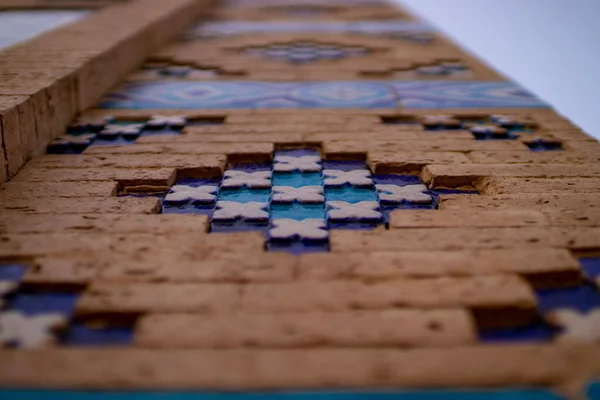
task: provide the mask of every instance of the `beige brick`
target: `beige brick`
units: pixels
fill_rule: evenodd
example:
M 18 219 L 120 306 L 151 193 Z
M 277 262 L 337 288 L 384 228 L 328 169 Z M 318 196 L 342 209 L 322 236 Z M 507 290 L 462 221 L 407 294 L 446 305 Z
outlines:
M 331 251 L 336 253 L 351 252 L 429 250 L 497 249 L 506 248 L 566 247 L 566 241 L 561 233 L 550 228 L 540 227 L 522 227 L 518 228 L 443 228 L 431 229 L 427 228 L 399 230 L 354 231 L 340 230 L 335 230 L 330 233 Z
M 150 157 L 146 154 L 126 153 L 124 154 L 117 151 L 110 153 L 110 149 L 106 153 L 91 155 L 71 155 L 67 157 L 63 155 L 46 155 L 36 158 L 29 163 L 28 167 L 33 168 L 119 168 L 142 169 L 146 168 L 205 169 L 210 172 L 213 171 L 223 171 L 227 161 L 225 156 L 218 154 L 202 155 L 180 154 L 155 154 Z M 114 150 L 120 148 L 134 148 L 138 146 L 99 146 L 94 148 L 112 148 Z
M 8 180 L 8 176 L 7 163 L 4 148 L 3 136 L 2 127 L 0 123 L 0 185 Z
M 421 175 L 422 180 L 433 187 L 457 187 L 467 185 L 472 185 L 475 180 L 486 177 L 522 177 L 541 178 L 586 177 L 600 177 L 600 166 L 593 164 L 582 164 L 578 165 L 562 164 L 546 164 L 542 165 L 534 164 L 481 164 L 477 165 L 473 164 L 455 164 L 451 165 L 429 165 L 425 167 Z
M 484 210 L 490 210 L 525 209 L 541 211 L 564 210 L 599 209 L 600 205 L 600 198 L 595 194 L 589 193 L 573 194 L 569 193 L 543 194 L 528 193 L 526 194 L 512 194 L 488 196 L 464 195 L 441 195 L 439 206 L 440 210 L 453 210 L 460 211 L 469 210 L 469 212 L 473 212 L 479 209 Z
M 399 229 L 412 228 L 441 228 L 464 227 L 515 227 L 538 226 L 548 226 L 549 222 L 542 213 L 534 211 L 520 210 L 505 210 L 501 211 L 491 210 L 470 210 L 466 213 L 464 209 L 459 210 L 404 210 L 392 211 L 390 217 L 390 227 Z
M 6 204 L 5 202 L 16 200 L 38 198 L 47 198 L 58 197 L 62 198 L 81 197 L 102 197 L 113 196 L 117 194 L 118 183 L 109 181 L 73 182 L 18 182 L 12 181 L 0 187 L 0 204 Z
M 79 298 L 76 309 L 77 314 L 106 313 L 179 312 L 209 313 L 222 312 L 230 312 L 238 308 L 239 298 L 239 288 L 234 285 L 225 284 L 151 283 L 119 284 L 115 282 L 94 282 L 89 287 Z
M 597 352 L 581 351 L 575 357 L 574 348 L 554 345 L 506 345 L 502 346 L 463 346 L 445 349 L 307 349 L 285 350 L 166 350 L 123 348 L 81 348 L 40 350 L 35 352 L 5 350 L 0 353 L 0 362 L 12 368 L 0 368 L 0 383 L 6 387 L 93 389 L 196 389 L 255 390 L 301 388 L 396 388 L 409 387 L 442 388 L 530 386 L 552 387 L 566 382 L 580 372 L 578 366 L 585 362 L 594 363 Z
M 242 312 L 263 313 L 280 313 L 318 311 L 336 312 L 336 311 L 401 308 L 421 308 L 428 309 L 466 307 L 471 308 L 480 325 L 485 327 L 496 326 L 512 326 L 530 322 L 535 312 L 536 300 L 530 286 L 518 276 L 500 275 L 496 276 L 480 276 L 464 278 L 406 279 L 374 283 L 367 283 L 355 281 L 335 281 L 325 282 L 303 281 L 291 284 L 249 284 L 242 293 L 239 307 Z
M 3 151 L 6 162 L 7 173 L 9 178 L 15 175 L 22 166 L 26 160 L 23 139 L 24 133 L 21 132 L 20 112 L 20 107 L 24 107 L 23 104 L 27 102 L 28 97 L 24 96 L 4 96 L 0 95 L 0 128 L 3 138 Z
M 551 225 L 558 226 L 582 226 L 595 227 L 600 226 L 600 208 L 590 209 L 584 208 L 574 210 L 553 210 L 544 212 Z
M 372 172 L 376 174 L 399 173 L 419 173 L 423 167 L 429 164 L 447 164 L 470 163 L 469 159 L 463 154 L 456 152 L 437 152 L 407 151 L 394 152 L 372 151 L 367 154 L 367 163 Z
M 178 142 L 193 143 L 213 143 L 217 146 L 221 146 L 224 150 L 223 153 L 228 153 L 233 154 L 240 151 L 244 151 L 244 147 L 233 145 L 236 143 L 244 143 L 252 149 L 255 143 L 259 145 L 258 148 L 264 148 L 264 143 L 276 143 L 280 144 L 293 143 L 303 143 L 305 135 L 299 132 L 282 132 L 258 133 L 250 135 L 242 134 L 199 133 L 188 132 L 178 138 Z M 169 143 L 168 139 L 163 135 L 155 135 L 140 138 L 135 142 L 139 144 L 157 143 Z M 187 147 L 191 146 L 187 143 Z M 204 146 L 199 147 L 204 148 Z
M 238 348 L 242 347 L 267 348 L 328 347 L 377 347 L 382 346 L 405 347 L 446 347 L 473 344 L 477 341 L 475 325 L 468 311 L 459 309 L 435 310 L 418 310 L 404 309 L 399 310 L 342 312 L 338 313 L 320 312 L 292 313 L 280 315 L 262 315 L 240 314 L 206 316 L 195 314 L 151 314 L 142 318 L 137 328 L 135 344 L 142 347 L 161 348 Z
M 0 208 L 0 216 L 5 215 L 11 216 L 24 215 L 47 214 L 155 214 L 159 212 L 161 208 L 161 203 L 160 199 L 153 197 L 142 198 L 132 197 L 110 197 L 106 198 L 88 198 L 83 201 L 79 198 L 27 199 L 10 201 L 8 204 L 3 204 Z
M 486 195 L 505 194 L 548 193 L 548 194 L 573 193 L 596 193 L 600 192 L 600 179 L 596 178 L 578 178 L 574 177 L 572 178 L 538 179 L 539 178 L 486 178 L 475 181 L 475 186 L 477 190 Z
M 491 152 L 486 151 L 482 152 L 472 152 L 468 154 L 468 158 L 474 163 L 489 164 L 503 164 L 507 163 L 528 164 L 592 164 L 600 161 L 600 152 L 555 152 L 551 151 L 547 152 L 516 151 L 506 152 Z
M 339 125 L 362 124 L 380 124 L 379 117 L 372 115 L 323 115 L 307 113 L 304 115 L 289 115 L 279 118 L 277 116 L 256 114 L 233 114 L 227 117 L 227 124 L 265 124 L 267 125 L 284 123 L 287 124 L 314 124 L 323 125 L 330 124 Z
M 257 232 L 252 232 L 206 235 L 202 232 L 198 232 L 182 234 L 171 233 L 167 235 L 137 234 L 91 233 L 77 232 L 79 233 L 29 234 L 3 234 L 0 238 L 0 257 L 12 258 L 40 256 L 59 254 L 71 254 L 82 251 L 97 252 L 109 252 L 116 257 L 121 255 L 128 256 L 136 255 L 140 260 L 164 257 L 162 263 L 165 259 L 170 262 L 176 257 L 183 261 L 204 259 L 208 254 L 224 252 L 234 249 L 241 252 L 263 253 L 264 239 L 263 235 Z
M 504 274 L 519 274 L 536 288 L 577 286 L 581 280 L 581 270 L 578 262 L 568 250 L 547 248 L 530 249 L 526 248 L 516 248 L 509 251 L 503 250 L 418 251 L 351 253 L 307 254 L 300 257 L 297 276 L 302 280 L 316 280 L 357 279 L 369 282 L 408 278 L 465 277 Z
M 54 181 L 59 182 L 88 181 L 117 181 L 122 187 L 148 186 L 169 187 L 175 182 L 176 174 L 174 168 L 137 169 L 113 168 L 37 168 L 26 166 L 13 181 L 17 182 L 45 182 Z

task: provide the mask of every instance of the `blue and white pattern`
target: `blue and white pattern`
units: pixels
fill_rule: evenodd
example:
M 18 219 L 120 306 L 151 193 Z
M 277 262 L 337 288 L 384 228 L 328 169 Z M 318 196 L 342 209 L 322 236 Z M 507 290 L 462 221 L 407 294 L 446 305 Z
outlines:
M 372 175 L 364 161 L 338 161 L 322 160 L 319 151 L 315 149 L 276 150 L 273 163 L 263 164 L 234 164 L 224 174 L 222 180 L 198 179 L 180 179 L 163 200 L 162 213 L 204 214 L 211 218 L 211 232 L 257 231 L 265 233 L 267 250 L 300 253 L 328 250 L 328 231 L 335 229 L 371 229 L 388 222 L 391 211 L 401 209 L 433 209 L 437 207 L 438 194 L 424 186 L 417 176 L 391 175 Z
M 529 108 L 547 107 L 547 105 L 519 86 L 510 82 L 472 82 L 468 81 L 450 82 L 427 81 L 421 82 L 398 81 L 392 82 L 358 81 L 283 83 L 243 81 L 211 82 L 193 81 L 187 82 L 152 81 L 148 82 L 129 82 L 119 90 L 108 95 L 100 104 L 100 108 L 117 109 L 244 109 L 267 108 L 357 108 L 361 109 L 384 108 L 397 108 L 399 104 L 406 109 L 475 108 Z

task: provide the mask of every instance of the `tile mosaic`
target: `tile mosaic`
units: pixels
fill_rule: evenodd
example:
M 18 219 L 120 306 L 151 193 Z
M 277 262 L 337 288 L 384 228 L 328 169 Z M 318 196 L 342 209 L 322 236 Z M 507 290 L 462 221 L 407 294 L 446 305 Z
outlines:
M 296 42 L 280 43 L 271 45 L 246 47 L 241 50 L 243 54 L 254 56 L 259 56 L 271 60 L 281 60 L 296 64 L 304 64 L 313 62 L 337 60 L 349 57 L 363 56 L 368 54 L 370 50 L 364 47 L 358 46 L 341 45 L 328 43 L 306 42 Z
M 403 108 L 410 109 L 513 107 L 534 108 L 547 107 L 547 105 L 515 84 L 508 82 L 443 82 L 433 81 L 413 82 L 409 81 L 383 82 L 358 81 L 284 83 L 243 81 L 213 82 L 190 81 L 186 82 L 152 81 L 150 82 L 129 82 L 118 90 L 110 94 L 101 101 L 100 107 L 108 109 L 212 109 L 267 108 L 364 108 L 396 108 L 398 99 Z
M 288 219 L 273 219 L 271 223 L 271 227 L 269 231 L 269 239 L 272 240 L 326 240 L 328 237 L 326 222 L 321 219 L 306 219 L 302 220 Z
M 241 187 L 254 188 L 269 188 L 272 186 L 271 179 L 272 172 L 268 171 L 246 172 L 244 171 L 229 170 L 224 173 L 224 179 L 220 187 L 227 188 L 237 188 Z
M 12 346 L 27 349 L 39 347 L 54 341 L 52 331 L 65 325 L 68 319 L 62 314 L 56 313 L 49 313 L 34 315 L 27 315 L 23 312 L 10 310 L 11 311 L 0 311 L 0 346 Z
M 572 309 L 561 309 L 553 311 L 546 318 L 553 324 L 562 328 L 561 333 L 556 340 L 589 343 L 600 343 L 600 307 L 585 313 L 581 313 Z
M 282 204 L 272 203 L 270 209 L 270 215 L 272 219 L 293 219 L 297 220 L 312 219 L 319 219 L 326 220 L 326 215 L 324 204 L 300 204 L 296 203 L 290 204 Z
M 294 202 L 303 203 L 322 203 L 326 200 L 323 195 L 323 186 L 305 186 L 297 188 L 289 186 L 274 186 L 273 188 L 272 203 L 290 203 Z
M 304 21 L 300 22 L 290 21 L 224 21 L 199 24 L 186 33 L 184 37 L 189 39 L 198 38 L 205 38 L 251 34 L 298 32 L 312 32 L 337 33 L 388 35 L 392 37 L 414 36 L 416 40 L 431 37 L 432 27 L 422 22 L 416 22 L 401 20 L 393 20 L 377 21 L 322 21 Z
M 370 171 L 366 169 L 360 169 L 349 171 L 330 169 L 323 170 L 324 180 L 324 187 L 334 187 L 347 185 L 356 186 L 365 186 L 369 187 L 373 185 L 373 182 Z
M 290 172 L 294 171 L 305 172 L 316 172 L 321 171 L 320 158 L 319 156 L 312 156 L 310 155 L 297 157 L 285 155 L 276 155 L 274 158 L 274 162 L 273 171 L 278 172 Z
M 17 311 L 29 316 L 40 315 L 51 313 L 56 313 L 69 316 L 73 313 L 78 294 L 74 292 L 39 292 L 23 291 L 21 290 L 7 300 L 7 307 L 11 310 Z
M 205 186 L 193 187 L 185 185 L 174 185 L 165 197 L 163 201 L 166 204 L 178 205 L 190 203 L 194 204 L 213 205 L 216 201 L 217 186 Z
M 402 187 L 394 185 L 378 184 L 380 185 L 376 185 L 376 189 L 379 194 L 379 198 L 382 203 L 393 204 L 397 204 L 405 202 L 415 204 L 433 204 L 433 197 L 428 193 L 428 189 L 424 184 L 408 185 Z
M 23 264 L 16 264 L 10 263 L 8 264 L 0 264 L 0 282 L 4 282 L 8 281 L 13 282 L 19 282 L 27 270 L 27 266 Z
M 451 115 L 430 115 L 422 117 L 422 125 L 426 131 L 438 131 L 467 130 L 474 136 L 476 140 L 515 140 L 521 135 L 534 133 L 537 127 L 530 122 L 523 120 L 518 120 L 515 116 L 495 114 L 488 117 L 482 117 L 478 119 L 466 118 L 462 118 Z
M 104 326 L 96 326 L 80 322 L 76 322 L 71 324 L 68 330 L 61 339 L 61 343 L 68 346 L 104 346 L 127 345 L 133 343 L 134 333 L 134 327 L 131 325 L 125 325 L 121 324 Z
M 242 219 L 246 221 L 258 221 L 256 222 L 266 221 L 270 218 L 267 210 L 268 206 L 268 202 L 254 202 L 254 201 L 243 203 L 219 200 L 216 204 L 216 209 L 213 213 L 212 218 L 213 221 L 227 222 Z
M 539 138 L 529 142 L 524 142 L 527 146 L 532 152 L 553 151 L 559 151 L 564 150 L 561 142 L 557 141 L 549 141 Z
M 600 277 L 600 257 L 580 257 L 578 260 L 584 272 L 586 279 L 593 280 Z M 0 269 L 0 280 L 2 276 Z
M 327 213 L 328 220 L 336 222 L 342 221 L 353 222 L 377 222 L 382 220 L 382 214 L 379 210 L 379 203 L 375 201 L 363 201 L 356 203 L 350 203 L 342 201 L 327 201 L 328 215 Z
M 583 313 L 587 313 L 595 308 L 600 307 L 600 292 L 591 284 L 585 283 L 577 287 L 560 289 L 536 290 L 538 301 L 538 308 L 541 314 L 544 315 L 552 311 L 563 309 L 572 309 Z

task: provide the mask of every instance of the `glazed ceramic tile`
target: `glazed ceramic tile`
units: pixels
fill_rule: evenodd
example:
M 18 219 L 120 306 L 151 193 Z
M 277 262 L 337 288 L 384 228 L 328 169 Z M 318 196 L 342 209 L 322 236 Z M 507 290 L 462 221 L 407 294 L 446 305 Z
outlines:
M 290 203 L 294 202 L 305 203 L 324 203 L 323 188 L 320 186 L 306 186 L 297 188 L 289 186 L 274 186 L 273 191 L 272 202 L 277 203 Z
M 568 342 L 591 343 L 600 343 L 600 308 L 596 308 L 586 313 L 581 313 L 572 309 L 560 309 L 552 312 L 546 317 L 550 322 L 562 328 L 562 333 L 558 336 L 558 340 Z
M 350 221 L 363 222 L 380 221 L 382 218 L 382 214 L 379 210 L 379 204 L 374 201 L 363 201 L 356 203 L 350 203 L 342 201 L 327 201 L 328 213 L 328 219 L 334 221 Z
M 294 171 L 307 172 L 317 172 L 321 170 L 320 160 L 320 156 L 309 156 L 311 155 L 297 157 L 285 155 L 275 155 L 274 161 L 273 172 L 290 172 Z
M 396 204 L 404 202 L 419 204 L 429 204 L 433 203 L 433 197 L 428 193 L 428 188 L 422 184 L 401 186 L 380 184 L 375 186 L 376 188 L 381 202 Z
M 539 138 L 532 141 L 524 142 L 527 147 L 533 152 L 554 151 L 559 151 L 564 150 L 561 142 L 557 141 L 550 141 Z
M 18 311 L 0 311 L 0 345 L 4 345 L 13 344 L 18 347 L 26 349 L 38 348 L 50 343 L 53 339 L 51 331 L 64 325 L 67 322 L 65 316 L 57 313 L 53 313 L 33 315 L 26 315 Z
M 212 216 L 212 221 L 230 221 L 240 219 L 251 221 L 264 221 L 268 220 L 269 216 L 266 210 L 268 207 L 268 203 L 260 202 L 251 202 L 243 203 L 228 201 L 221 201 L 221 200 L 216 203 L 216 209 Z
M 164 204 L 183 204 L 191 202 L 191 203 L 204 204 L 214 204 L 216 201 L 217 186 L 207 186 L 193 187 L 185 185 L 174 185 L 164 199 Z
M 324 178 L 324 185 L 327 187 L 332 186 L 341 186 L 345 185 L 358 186 L 373 186 L 370 170 L 358 170 L 346 171 L 330 169 L 327 169 L 323 171 Z
M 326 229 L 326 221 L 319 219 L 306 219 L 302 220 L 286 219 L 273 219 L 271 227 L 269 231 L 269 238 L 276 240 L 293 240 L 297 239 L 302 240 L 324 240 L 328 238 L 328 233 Z
M 329 61 L 343 59 L 349 57 L 368 55 L 369 49 L 359 46 L 340 45 L 331 43 L 301 42 L 297 42 L 281 43 L 264 46 L 245 47 L 241 53 L 252 56 L 258 56 L 270 60 L 286 61 L 295 64 L 304 64 L 322 61 Z

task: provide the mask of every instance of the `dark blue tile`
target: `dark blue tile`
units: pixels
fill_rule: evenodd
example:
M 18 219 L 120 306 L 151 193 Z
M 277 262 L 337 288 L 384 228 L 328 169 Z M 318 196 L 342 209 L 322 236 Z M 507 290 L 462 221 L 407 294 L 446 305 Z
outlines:
M 268 226 L 268 221 L 262 222 L 245 221 L 240 219 L 234 221 L 228 222 L 211 222 L 211 232 L 214 233 L 242 232 L 252 232 L 256 231 L 260 232 L 267 233 L 269 225 Z
M 344 201 L 350 203 L 357 203 L 363 201 L 378 201 L 378 197 L 374 187 L 369 188 L 359 187 L 349 187 L 346 186 L 342 187 L 325 187 L 325 197 L 326 201 Z
M 552 141 L 546 141 L 542 139 L 539 139 L 534 141 L 525 143 L 529 149 L 533 152 L 552 151 L 559 151 L 564 150 L 560 142 Z
M 195 205 L 195 204 L 188 203 L 186 204 L 180 205 L 162 204 L 162 214 L 189 214 L 206 215 L 211 216 L 215 208 L 214 205 L 212 206 Z
M 9 264 L 0 264 L 0 281 L 4 281 L 19 282 L 22 278 L 27 269 L 27 265 L 14 263 Z
M 327 252 L 329 251 L 329 245 L 328 241 L 316 242 L 298 241 L 286 242 L 272 241 L 268 241 L 267 244 L 267 250 L 275 252 L 285 252 L 297 255 L 310 253 Z
M 270 206 L 270 219 L 292 219 L 296 220 L 313 219 L 320 219 L 324 220 L 326 216 L 325 208 L 325 204 L 301 204 L 297 203 L 287 204 L 276 204 L 272 203 Z
M 271 189 L 251 189 L 244 187 L 239 188 L 220 188 L 217 195 L 218 201 L 231 201 L 240 203 L 257 202 L 269 202 L 271 195 Z
M 217 186 L 220 182 L 220 178 L 178 178 L 175 185 L 185 185 L 193 187 L 198 187 L 208 185 L 212 185 Z
M 596 381 L 590 383 L 586 389 L 586 393 L 587 397 L 588 400 L 600 400 L 600 379 L 596 379 Z
M 594 279 L 600 276 L 600 257 L 579 257 L 579 262 L 587 278 Z
M 289 186 L 293 187 L 314 186 L 322 186 L 323 178 L 321 172 L 311 172 L 307 173 L 293 172 L 273 172 L 272 178 L 272 182 L 273 186 Z
M 409 175 L 387 174 L 381 175 L 374 175 L 373 178 L 375 184 L 388 184 L 400 186 L 403 186 L 415 184 L 420 184 L 422 183 L 419 177 L 415 175 Z
M 351 171 L 359 169 L 367 169 L 366 162 L 362 161 L 338 161 L 324 160 L 322 163 L 324 169 L 328 169 L 346 171 Z
M 47 313 L 59 313 L 65 315 L 71 315 L 74 309 L 76 300 L 79 297 L 77 293 L 62 292 L 35 292 L 19 291 L 7 300 L 7 308 L 14 310 L 20 311 L 28 315 L 33 315 Z
M 126 145 L 130 145 L 134 144 L 136 138 L 133 138 L 127 139 L 121 136 L 119 136 L 113 139 L 101 139 L 97 138 L 92 142 L 90 146 L 111 146 Z
M 150 129 L 144 128 L 139 136 L 144 136 L 165 135 L 177 135 L 181 134 L 181 130 L 169 128 L 155 129 Z
M 328 221 L 329 229 L 333 230 L 337 229 L 354 230 L 371 230 L 376 228 L 382 224 L 380 223 L 356 222 L 336 222 Z
M 600 292 L 592 284 L 584 284 L 574 288 L 536 290 L 538 301 L 538 307 L 541 313 L 545 314 L 553 310 L 563 308 L 569 308 L 586 313 L 594 308 L 600 306 Z
M 47 154 L 81 154 L 90 144 L 75 144 L 69 143 L 71 144 L 52 144 L 47 146 L 46 151 Z
M 556 333 L 558 333 L 558 329 L 549 325 L 542 321 L 536 323 L 528 326 L 515 328 L 509 328 L 489 330 L 479 331 L 479 340 L 483 343 L 509 343 L 514 342 L 544 342 L 551 341 Z
M 316 149 L 312 148 L 300 148 L 296 149 L 287 149 L 277 150 L 275 153 L 276 157 L 278 155 L 295 157 L 310 156 L 320 156 L 320 152 Z
M 88 325 L 82 322 L 71 323 L 66 333 L 62 338 L 61 343 L 65 345 L 76 346 L 99 346 L 128 345 L 133 342 L 134 332 L 134 325 L 110 325 L 100 326 Z
M 234 170 L 246 172 L 272 171 L 272 163 L 232 163 L 230 168 L 227 170 Z

